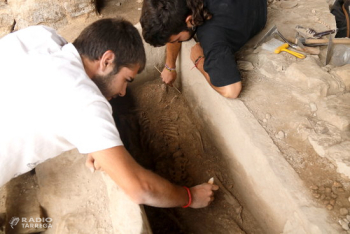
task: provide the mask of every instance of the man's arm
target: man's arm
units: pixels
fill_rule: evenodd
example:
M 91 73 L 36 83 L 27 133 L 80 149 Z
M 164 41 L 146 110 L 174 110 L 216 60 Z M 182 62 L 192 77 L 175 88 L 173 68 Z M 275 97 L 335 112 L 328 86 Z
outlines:
M 173 184 L 156 174 L 144 168 L 137 163 L 123 146 L 119 146 L 96 152 L 90 154 L 92 157 L 99 165 L 116 183 L 136 204 L 143 204 L 156 207 L 179 207 L 188 204 L 189 197 L 185 188 Z M 217 190 L 219 186 L 205 183 L 191 188 L 190 189 L 192 196 L 192 203 L 190 207 L 195 208 L 207 207 L 214 198 L 213 190 Z
M 214 86 L 211 82 L 209 74 L 204 70 L 204 59 L 205 61 L 203 50 L 199 43 L 195 43 L 197 44 L 193 46 L 191 50 L 191 59 L 197 68 L 203 75 L 212 88 L 218 92 L 220 94 L 225 97 L 230 98 L 237 98 L 241 91 L 242 87 L 242 85 L 240 81 L 226 86 L 218 87 Z M 201 57 L 199 56 L 203 56 L 203 58 L 199 59 L 197 59 Z
M 174 43 L 167 43 L 166 46 L 166 59 L 165 64 L 170 68 L 175 68 L 176 64 L 176 61 L 181 47 L 181 43 L 176 42 Z M 177 75 L 176 70 L 170 71 L 166 68 L 164 68 L 161 74 L 162 79 L 166 84 L 171 85 L 175 80 Z

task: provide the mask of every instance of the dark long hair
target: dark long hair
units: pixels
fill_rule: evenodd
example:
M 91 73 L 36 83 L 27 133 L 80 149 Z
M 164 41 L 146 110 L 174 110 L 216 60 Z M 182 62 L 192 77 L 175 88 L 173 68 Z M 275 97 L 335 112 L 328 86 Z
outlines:
M 141 15 L 140 21 L 142 28 L 142 34 L 145 41 L 154 46 L 164 46 L 169 40 L 170 36 L 188 30 L 186 23 L 186 18 L 190 15 L 192 15 L 192 22 L 194 26 L 198 26 L 204 23 L 204 21 L 210 19 L 211 15 L 204 6 L 203 0 L 144 0 Z
M 137 29 L 129 22 L 121 18 L 116 18 L 114 19 L 103 19 L 96 21 L 84 29 L 81 33 L 75 40 L 73 44 L 78 51 L 80 55 L 85 56 L 93 61 L 100 59 L 107 50 L 111 50 L 115 55 L 113 74 L 117 74 L 122 67 L 126 67 L 131 68 L 137 64 L 140 66 L 139 73 L 144 69 L 146 61 L 146 57 L 142 39 Z

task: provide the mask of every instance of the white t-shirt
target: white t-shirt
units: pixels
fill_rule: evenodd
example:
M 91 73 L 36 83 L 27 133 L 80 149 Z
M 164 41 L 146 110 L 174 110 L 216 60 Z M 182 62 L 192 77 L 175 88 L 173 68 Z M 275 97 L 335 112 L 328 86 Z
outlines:
M 112 108 L 93 81 L 88 77 L 84 69 L 82 61 L 78 52 L 72 44 L 68 43 L 51 28 L 43 26 L 33 26 L 8 35 L 0 39 L 0 187 L 12 178 L 20 174 L 30 171 L 38 164 L 50 158 L 57 156 L 63 152 L 76 148 L 84 154 L 122 145 L 121 141 L 112 116 Z

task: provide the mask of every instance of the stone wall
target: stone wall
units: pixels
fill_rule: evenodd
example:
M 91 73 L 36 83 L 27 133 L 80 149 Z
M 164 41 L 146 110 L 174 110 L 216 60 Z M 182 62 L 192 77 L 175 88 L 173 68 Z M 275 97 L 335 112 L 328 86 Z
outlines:
M 0 0 L 0 37 L 1 37 L 13 31 L 33 25 L 45 24 L 56 29 L 67 24 L 72 20 L 80 16 L 87 16 L 96 14 L 95 0 L 62 0 L 64 1 L 56 0 Z

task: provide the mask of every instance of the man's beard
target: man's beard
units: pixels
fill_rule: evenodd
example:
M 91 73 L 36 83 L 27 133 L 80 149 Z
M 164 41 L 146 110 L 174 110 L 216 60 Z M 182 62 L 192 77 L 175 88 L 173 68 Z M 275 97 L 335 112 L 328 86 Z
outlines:
M 96 84 L 103 95 L 108 99 L 108 98 L 112 98 L 115 95 L 111 89 L 111 87 L 110 89 L 113 79 L 114 75 L 116 75 L 111 72 L 110 73 L 104 76 L 96 75 L 92 78 L 92 81 Z

